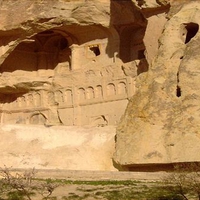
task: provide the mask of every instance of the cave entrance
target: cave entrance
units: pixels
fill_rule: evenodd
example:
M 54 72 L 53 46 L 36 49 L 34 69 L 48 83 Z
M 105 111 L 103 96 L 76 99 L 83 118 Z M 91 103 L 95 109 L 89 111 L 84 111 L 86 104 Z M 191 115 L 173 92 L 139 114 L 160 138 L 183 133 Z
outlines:
M 185 25 L 186 33 L 185 43 L 186 45 L 189 41 L 190 43 L 190 41 L 194 36 L 195 38 L 195 36 L 197 33 L 199 29 L 199 25 L 195 23 L 186 23 L 188 24 L 183 24 Z
M 41 69 L 46 70 L 54 70 L 61 62 L 69 71 L 70 67 L 71 50 L 69 47 L 69 43 L 67 38 L 60 33 L 52 30 L 41 32 L 37 34 L 30 39 L 24 41 L 19 44 L 10 54 L 5 60 L 1 66 L 1 73 L 8 72 L 13 72 L 18 71 L 18 75 L 24 75 L 24 72 L 30 72 L 34 73 Z
M 121 31 L 120 36 L 120 58 L 124 63 L 129 62 L 135 60 L 139 60 L 145 58 L 145 53 L 144 55 L 145 50 L 145 46 L 143 40 L 145 32 L 145 27 L 131 26 L 127 26 Z

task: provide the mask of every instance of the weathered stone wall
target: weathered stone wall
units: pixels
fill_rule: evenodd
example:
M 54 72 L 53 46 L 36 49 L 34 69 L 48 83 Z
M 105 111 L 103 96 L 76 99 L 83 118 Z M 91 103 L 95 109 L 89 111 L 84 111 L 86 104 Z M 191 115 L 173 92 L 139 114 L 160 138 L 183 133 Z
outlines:
M 1 123 L 16 124 L 47 124 L 56 125 L 60 124 L 65 125 L 94 125 L 98 126 L 115 125 L 123 113 L 129 98 L 134 94 L 134 78 L 125 75 L 121 67 L 121 59 L 116 55 L 121 53 L 120 46 L 122 42 L 118 33 L 111 23 L 111 19 L 110 15 L 111 11 L 110 2 L 106 1 L 50 1 L 21 1 L 17 5 L 15 1 L 1 1 L 1 33 L 0 31 L 1 45 L 0 49 L 1 55 L 0 59 L 1 67 L 0 89 L 1 103 Z M 129 12 L 128 15 L 133 16 L 131 20 L 125 16 L 122 22 L 137 24 L 134 15 Z M 125 44 L 123 52 L 130 49 L 129 44 Z M 17 13 L 14 18 L 10 14 L 15 9 Z M 128 57 L 129 61 L 137 58 L 137 54 L 133 57 Z M 134 5 L 130 8 L 125 3 L 124 5 L 129 9 L 134 10 Z
M 126 107 L 129 99 L 135 92 L 135 77 L 148 69 L 144 53 L 145 47 L 143 40 L 146 24 L 145 18 L 132 2 L 111 2 L 106 0 L 96 1 L 84 0 L 70 1 L 62 0 L 20 1 L 10 0 L 6 1 L 2 0 L 0 4 L 0 91 L 1 153 L 0 157 L 3 165 L 21 168 L 32 167 L 48 169 L 57 168 L 61 169 L 88 170 L 115 170 L 112 161 L 112 155 L 114 151 L 114 144 L 115 126 L 118 122 Z M 124 62 L 132 66 L 132 73 L 126 73 L 126 69 L 122 67 Z
M 119 122 L 122 115 L 126 111 L 118 128 L 116 150 L 114 158 L 117 164 L 124 166 L 145 163 L 163 163 L 180 161 L 176 159 L 171 159 L 171 155 L 177 157 L 166 148 L 167 127 L 166 122 L 173 119 L 166 113 L 179 109 L 180 100 L 179 93 L 183 96 L 181 77 L 183 76 L 180 71 L 177 76 L 179 62 L 176 56 L 181 57 L 185 55 L 192 41 L 184 44 L 187 33 L 196 25 L 189 24 L 192 14 L 187 12 L 187 17 L 181 17 L 176 13 L 181 13 L 183 8 L 179 5 L 168 14 L 169 22 L 167 22 L 167 14 L 170 8 L 169 1 L 163 0 L 140 1 L 96 0 L 79 0 L 75 1 L 63 0 L 20 1 L 10 0 L 6 1 L 2 0 L 0 6 L 0 115 L 3 143 L 9 138 L 8 148 L 2 147 L 2 163 L 8 165 L 16 163 L 17 167 L 27 167 L 31 166 L 49 168 L 100 170 L 114 170 L 111 155 L 114 151 L 114 128 Z M 86 130 L 79 132 L 80 125 L 94 127 Z M 87 139 L 76 148 L 82 135 Z M 44 145 L 54 145 L 48 150 L 44 149 Z M 159 43 L 158 40 L 163 31 L 165 25 L 165 31 Z M 19 129 L 16 125 L 11 126 L 6 124 L 22 124 Z M 17 151 L 20 144 L 23 148 L 22 152 Z M 33 126 L 38 135 L 30 131 Z M 23 162 L 24 155 L 28 155 L 25 159 L 31 162 Z M 175 142 L 169 142 L 169 147 L 173 146 Z M 179 30 L 181 35 L 182 39 L 178 38 Z M 179 22 L 172 22 L 178 17 Z M 100 149 L 94 150 L 95 145 Z M 36 127 L 32 125 L 45 125 Z M 47 137 L 53 138 L 51 142 Z M 72 139 L 75 132 L 76 138 Z M 103 157 L 99 162 L 98 157 Z M 54 134 L 58 129 L 58 135 Z M 16 137 L 16 131 L 20 138 Z M 184 25 L 177 29 L 180 24 Z M 25 141 L 26 136 L 30 138 Z M 48 128 L 55 125 L 55 128 Z M 106 140 L 101 140 L 102 136 Z M 73 144 L 68 144 L 74 140 Z M 74 129 L 70 129 L 72 125 Z
M 114 148 L 114 143 L 115 127 L 108 126 L 106 127 L 77 127 L 63 126 L 45 127 L 40 125 L 36 126 L 31 125 L 27 126 L 23 125 L 2 125 L 0 131 L 1 138 L 0 143 L 0 154 L 1 162 L 0 167 L 4 167 L 4 166 L 16 168 L 24 168 L 49 169 L 82 170 L 117 171 L 113 166 L 112 159 Z
M 198 56 L 199 26 L 200 5 L 198 1 L 195 1 L 184 4 L 175 4 L 168 16 L 169 18 L 165 26 L 162 36 L 159 41 L 160 45 L 156 58 L 151 65 L 145 79 L 137 79 L 144 82 L 136 83 L 140 86 L 136 93 L 130 101 L 122 120 L 118 128 L 116 149 L 114 157 L 116 162 L 124 166 L 133 167 L 136 165 L 166 163 L 189 162 L 200 161 L 199 152 L 199 105 L 199 60 Z

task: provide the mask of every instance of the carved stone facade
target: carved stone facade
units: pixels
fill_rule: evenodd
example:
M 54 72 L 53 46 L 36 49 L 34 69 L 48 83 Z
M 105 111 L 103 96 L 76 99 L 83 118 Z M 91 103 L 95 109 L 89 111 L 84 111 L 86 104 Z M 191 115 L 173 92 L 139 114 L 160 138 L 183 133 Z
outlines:
M 9 78 L 14 77 L 19 80 L 18 84 L 22 85 L 16 89 L 8 90 L 1 94 L 1 123 L 22 124 L 37 124 L 56 125 L 60 124 L 72 126 L 75 125 L 92 125 L 97 126 L 116 125 L 127 106 L 128 100 L 134 93 L 134 77 L 126 75 L 121 67 L 122 63 L 120 58 L 116 55 L 118 51 L 122 58 L 130 60 L 143 59 L 144 46 L 139 48 L 136 43 L 142 39 L 133 40 L 131 47 L 129 43 L 121 48 L 120 37 L 114 29 L 106 29 L 98 26 L 82 27 L 66 27 L 62 29 L 51 29 L 36 34 L 30 38 L 24 40 L 15 47 L 13 51 L 9 54 L 0 67 L 1 71 L 1 78 Z M 127 48 L 132 48 L 135 53 L 129 57 L 124 57 Z M 23 83 L 27 78 L 36 79 L 36 87 L 31 83 Z M 73 34 L 68 32 L 76 30 Z
M 42 2 L 34 1 L 25 1 L 15 5 L 15 1 L 10 1 L 10 5 L 3 2 L 0 8 L 3 12 L 9 8 L 14 8 L 20 10 L 21 16 L 17 16 L 12 22 L 0 15 L 2 19 L 0 30 L 6 30 L 0 32 L 0 101 L 1 124 L 34 124 L 79 126 L 86 125 L 102 126 L 109 125 L 116 125 L 125 110 L 129 99 L 135 92 L 135 79 L 137 75 L 147 70 L 148 66 L 145 54 L 146 52 L 144 40 L 145 32 L 147 25 L 147 21 L 135 5 L 130 1 L 125 2 L 117 1 L 68 1 L 48 1 L 48 7 L 46 1 Z M 31 14 L 23 12 L 25 7 L 30 10 Z M 122 8 L 127 12 L 122 15 Z M 11 23 L 9 27 L 6 26 Z
M 87 86 L 79 85 L 81 86 L 72 86 L 67 88 L 63 88 L 53 91 L 39 90 L 41 91 L 33 91 L 20 95 L 9 94 L 4 96 L 4 102 L 1 103 L 1 123 L 32 124 L 53 124 L 58 123 L 66 125 L 90 125 L 88 124 L 97 125 L 115 125 L 124 111 L 127 103 L 127 99 L 132 96 L 133 90 L 133 80 L 129 77 L 125 77 L 111 82 L 103 79 L 101 83 Z
M 18 167 L 81 170 L 116 170 L 113 161 L 122 166 L 133 163 L 135 154 L 146 164 L 144 157 L 137 153 L 140 149 L 148 151 L 149 146 L 153 146 L 149 141 L 157 141 L 157 134 L 149 134 L 149 138 L 142 140 L 143 130 L 151 116 L 147 119 L 145 115 L 148 106 L 140 112 L 141 107 L 147 102 L 153 104 L 156 95 L 152 96 L 153 92 L 158 92 L 158 86 L 152 89 L 159 73 L 163 72 L 162 66 L 158 61 L 156 66 L 159 70 L 155 73 L 155 78 L 149 86 L 146 82 L 151 75 L 155 60 L 158 55 L 158 47 L 162 42 L 157 42 L 167 21 L 166 14 L 171 6 L 164 0 L 128 0 L 124 1 L 118 0 L 30 0 L 17 1 L 13 0 L 0 0 L 0 123 L 1 143 L 0 156 L 2 165 Z M 193 29 L 197 30 L 197 26 L 188 22 L 181 30 L 182 40 L 188 41 L 189 36 Z M 181 86 L 178 82 L 180 73 L 175 72 L 177 96 L 182 92 Z M 138 112 L 139 120 L 146 122 L 138 129 L 138 119 L 134 117 Z M 166 39 L 163 43 L 175 46 L 173 40 Z M 152 152 L 147 152 L 147 158 L 161 154 Z M 160 107 L 153 105 L 154 110 L 149 109 L 150 114 Z M 144 130 L 160 132 L 153 127 Z M 160 121 L 160 112 L 153 124 Z M 141 91 L 142 95 L 134 98 Z M 166 63 L 165 57 L 161 62 Z M 132 120 L 135 126 L 131 127 Z M 171 49 L 170 45 L 165 51 Z M 161 75 L 158 82 L 162 81 Z M 119 127 L 123 123 L 123 129 Z M 118 128 L 116 136 L 116 124 Z M 138 131 L 138 135 L 132 133 Z M 147 90 L 147 95 L 143 92 Z

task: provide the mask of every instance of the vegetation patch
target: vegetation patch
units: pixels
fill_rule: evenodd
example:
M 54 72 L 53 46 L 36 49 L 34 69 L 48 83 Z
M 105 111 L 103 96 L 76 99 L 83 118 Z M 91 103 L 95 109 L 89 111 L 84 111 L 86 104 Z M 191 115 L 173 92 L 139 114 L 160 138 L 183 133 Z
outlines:
M 86 200 L 90 199 L 111 200 L 192 200 L 190 199 L 200 200 L 200 166 L 181 167 L 179 166 L 174 172 L 170 173 L 164 178 L 158 181 L 153 181 L 117 180 L 95 180 L 87 181 L 77 180 L 75 181 L 59 179 L 37 179 L 34 177 L 35 171 L 34 169 L 28 172 L 14 174 L 7 168 L 1 170 L 2 179 L 0 181 L 0 200 L 49 200 L 55 200 L 59 199 L 66 200 Z M 62 185 L 62 187 L 59 194 L 56 193 Z M 64 190 L 67 194 L 62 194 Z M 69 188 L 73 189 L 71 192 Z

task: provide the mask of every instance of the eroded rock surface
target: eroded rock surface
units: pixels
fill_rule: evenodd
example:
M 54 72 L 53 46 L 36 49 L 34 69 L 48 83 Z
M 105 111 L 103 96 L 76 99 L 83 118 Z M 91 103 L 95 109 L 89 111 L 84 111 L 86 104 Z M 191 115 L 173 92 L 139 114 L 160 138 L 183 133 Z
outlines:
M 110 171 L 117 170 L 113 167 L 112 158 L 114 147 L 114 143 L 115 127 L 108 126 L 104 127 L 79 127 L 59 126 L 49 127 L 29 125 L 28 126 L 22 125 L 2 125 L 0 130 L 1 140 L 0 142 L 1 148 L 0 156 L 1 160 L 1 167 L 8 166 L 6 167 L 21 168 L 31 168 L 35 167 L 37 169 L 56 169 L 79 170 L 89 170 Z
M 1 150 L 1 165 L 13 166 L 21 168 L 25 167 L 93 170 L 115 170 L 111 159 L 114 149 L 115 126 L 118 122 L 126 107 L 129 99 L 135 92 L 135 80 L 138 75 L 148 70 L 148 61 L 145 55 L 146 45 L 143 38 L 149 36 L 145 34 L 147 21 L 140 9 L 131 1 L 81 0 L 74 1 L 64 0 L 19 1 L 11 0 L 6 1 L 2 0 L 0 4 L 0 101 L 1 139 L 2 143 Z M 6 146 L 2 145 L 8 141 Z M 152 48 L 148 48 L 149 53 Z M 51 127 L 56 125 L 56 129 Z
M 166 25 L 164 34 L 160 41 L 160 50 L 158 39 L 162 33 L 171 2 L 166 0 L 150 1 L 129 0 L 125 1 L 114 0 L 110 1 L 104 0 L 52 0 L 30 1 L 0 0 L 0 117 L 2 128 L 7 126 L 3 124 L 18 124 L 26 126 L 24 130 L 29 131 L 29 125 L 33 126 L 35 131 L 45 135 L 35 137 L 31 131 L 27 143 L 31 149 L 27 149 L 23 130 L 21 129 L 20 141 L 15 137 L 16 127 L 7 149 L 2 148 L 2 164 L 6 164 L 6 156 L 8 163 L 18 163 L 18 167 L 36 166 L 46 168 L 59 168 L 59 161 L 63 154 L 65 158 L 60 164 L 60 168 L 67 169 L 84 169 L 113 170 L 110 153 L 114 151 L 114 129 L 129 104 L 118 129 L 116 151 L 114 158 L 117 163 L 123 166 L 136 163 L 161 163 L 181 161 L 179 155 L 180 147 L 174 141 L 184 138 L 178 134 L 174 134 L 177 138 L 173 138 L 169 128 L 178 133 L 180 128 L 175 128 L 175 120 L 182 127 L 180 109 L 185 110 L 183 100 L 187 108 L 186 96 L 189 89 L 187 75 L 181 66 L 188 65 L 188 61 L 193 62 L 190 53 L 194 47 L 193 43 L 198 40 L 198 34 L 190 37 L 190 30 L 198 29 L 198 3 L 183 7 L 179 5 L 168 15 L 169 21 Z M 83 143 L 77 148 L 62 140 L 71 140 L 69 136 L 75 134 L 75 141 L 79 143 L 76 126 L 87 126 L 94 127 L 86 134 L 80 130 L 80 134 L 84 134 L 88 141 Z M 61 134 L 55 135 L 55 130 L 48 128 L 56 125 L 57 127 L 69 125 L 69 134 Z M 46 138 L 49 130 L 53 130 L 52 137 L 56 136 L 52 142 L 53 147 L 48 151 L 42 147 L 51 143 Z M 110 135 L 106 136 L 100 145 L 106 127 L 112 126 Z M 18 152 L 14 142 L 16 138 L 16 145 L 22 145 L 24 152 Z M 13 131 L 2 130 L 2 137 L 6 140 L 6 134 Z M 28 155 L 27 159 L 34 161 L 23 163 L 23 155 Z M 100 132 L 95 127 L 102 127 L 102 135 L 94 136 Z M 87 165 L 84 161 L 87 156 L 92 156 Z M 100 147 L 100 151 L 94 150 L 93 145 Z M 45 125 L 42 129 L 34 127 L 38 125 Z M 52 154 L 52 160 L 47 157 Z M 98 156 L 103 158 L 98 162 Z M 30 152 L 37 151 L 36 155 Z M 75 128 L 70 130 L 71 125 Z M 67 127 L 63 130 L 68 131 Z
M 0 49 L 0 68 L 1 74 L 0 81 L 1 111 L 1 123 L 14 124 L 22 124 L 79 125 L 88 125 L 99 126 L 114 125 L 118 122 L 126 107 L 128 100 L 134 93 L 134 77 L 126 75 L 121 67 L 122 63 L 121 58 L 128 62 L 138 59 L 144 59 L 144 53 L 145 47 L 142 41 L 142 37 L 137 39 L 138 33 L 129 33 L 128 31 L 137 29 L 144 34 L 146 20 L 132 2 L 113 2 L 111 7 L 110 1 L 66 1 L 62 0 L 58 1 L 22 1 L 18 2 L 10 0 L 8 1 L 1 1 L 0 14 L 1 23 L 0 28 L 0 36 L 1 40 Z M 137 38 L 131 43 L 131 37 L 125 44 L 123 40 L 122 34 Z M 117 20 L 119 11 L 124 7 L 125 15 L 121 15 L 120 21 Z M 136 42 L 140 42 L 133 51 L 132 49 Z M 13 9 L 17 14 L 13 17 Z M 141 55 L 138 55 L 139 50 Z
M 131 168 L 138 164 L 150 164 L 200 161 L 200 157 L 198 153 L 200 149 L 199 145 L 200 139 L 199 124 L 200 108 L 199 99 L 200 95 L 199 82 L 199 68 L 200 64 L 199 55 L 199 46 L 200 34 L 199 30 L 200 18 L 200 4 L 196 1 L 180 5 L 172 8 L 173 14 L 169 13 L 170 18 L 166 25 L 160 41 L 160 45 L 157 56 L 150 67 L 146 77 L 140 78 L 137 83 L 139 88 L 136 93 L 130 101 L 120 124 L 118 127 L 116 150 L 114 157 L 115 161 L 120 164 Z

